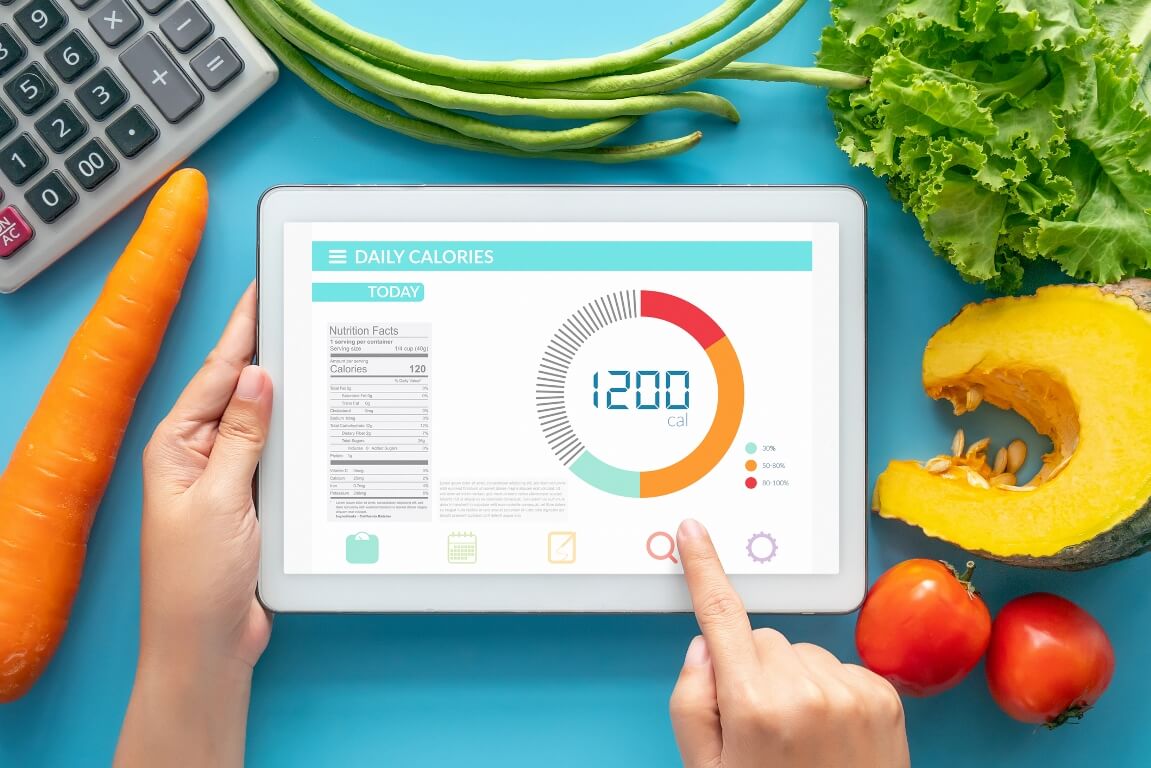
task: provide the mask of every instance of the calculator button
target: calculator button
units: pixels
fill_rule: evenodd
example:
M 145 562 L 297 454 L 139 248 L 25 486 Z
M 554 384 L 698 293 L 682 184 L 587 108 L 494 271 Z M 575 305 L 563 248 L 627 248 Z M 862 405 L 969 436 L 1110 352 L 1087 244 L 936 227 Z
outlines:
M 64 26 L 66 18 L 57 4 L 51 0 L 33 0 L 14 14 L 14 19 L 19 26 L 33 43 L 38 44 L 44 41 Z
M 0 23 L 0 76 L 5 74 L 22 60 L 26 54 L 26 49 L 21 42 L 17 39 L 8 25 Z
M 25 115 L 29 115 L 33 113 L 41 106 L 55 96 L 57 91 L 54 83 L 47 75 L 39 64 L 33 63 L 5 85 L 5 90 L 10 98 Z
M 97 120 L 102 120 L 121 106 L 127 100 L 127 94 L 123 86 L 110 70 L 105 68 L 77 89 L 76 96 L 91 116 Z
M 46 163 L 46 157 L 43 151 L 35 144 L 27 133 L 23 133 L 10 143 L 0 150 L 0 168 L 11 182 L 17 185 L 21 185 L 43 168 Z
M 32 239 L 34 232 L 32 228 L 14 206 L 8 206 L 0 210 L 0 259 L 7 259 Z
M 72 0 L 72 4 L 77 8 L 81 10 L 85 10 L 94 4 L 98 0 Z
M 97 60 L 97 55 L 87 41 L 78 30 L 73 30 L 46 52 L 45 58 L 54 71 L 66 82 L 72 82 L 91 68 Z
M 10 131 L 14 129 L 17 123 L 15 119 L 7 109 L 0 105 L 0 139 L 7 135 Z
M 178 51 L 185 52 L 191 50 L 211 32 L 213 28 L 212 24 L 195 3 L 188 0 L 170 13 L 160 26 L 162 31 L 167 38 Z
M 87 190 L 92 190 L 118 170 L 118 163 L 104 144 L 97 139 L 91 139 L 66 160 L 65 164 L 68 170 L 78 183 Z
M 134 157 L 157 138 L 159 133 L 155 125 L 147 116 L 140 107 L 133 107 L 107 127 L 106 134 L 120 152 L 127 157 Z
M 29 204 L 40 218 L 47 223 L 51 223 L 75 204 L 77 199 L 76 194 L 63 178 L 58 171 L 53 171 L 32 187 L 25 194 L 25 198 Z
M 216 91 L 220 89 L 242 71 L 243 63 L 224 39 L 220 38 L 213 42 L 190 61 L 192 69 L 209 90 Z
M 150 33 L 122 53 L 119 59 L 132 77 L 169 122 L 177 123 L 203 101 L 202 95 L 161 44 L 154 33 Z
M 155 14 L 162 10 L 173 2 L 173 0 L 139 0 L 139 4 L 150 14 Z
M 103 41 L 108 45 L 114 47 L 118 45 L 138 29 L 141 24 L 141 19 L 128 5 L 126 0 L 110 0 L 98 8 L 89 18 L 89 23 Z
M 36 130 L 47 144 L 56 152 L 62 152 L 82 137 L 87 131 L 87 124 L 80 116 L 68 101 L 63 101 L 49 111 L 35 123 Z

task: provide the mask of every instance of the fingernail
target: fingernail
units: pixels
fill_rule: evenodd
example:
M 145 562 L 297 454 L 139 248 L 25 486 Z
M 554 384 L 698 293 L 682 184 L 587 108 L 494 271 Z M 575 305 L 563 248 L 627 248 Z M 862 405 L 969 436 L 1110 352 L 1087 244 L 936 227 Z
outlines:
M 710 661 L 710 656 L 705 639 L 701 636 L 696 636 L 691 642 L 687 651 L 684 662 L 685 666 L 702 666 L 707 665 Z
M 680 526 L 679 531 L 680 536 L 690 539 L 694 539 L 703 538 L 706 534 L 704 527 L 698 521 L 689 518 L 683 521 Z
M 235 393 L 236 397 L 243 400 L 254 400 L 258 399 L 264 387 L 264 376 L 262 370 L 257 365 L 249 365 L 242 371 L 236 386 Z

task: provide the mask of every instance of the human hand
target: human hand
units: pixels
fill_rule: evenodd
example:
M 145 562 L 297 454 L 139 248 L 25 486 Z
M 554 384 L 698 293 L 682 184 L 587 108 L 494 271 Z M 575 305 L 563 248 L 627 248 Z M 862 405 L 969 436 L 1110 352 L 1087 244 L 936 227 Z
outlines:
M 171 764 L 242 765 L 244 732 L 252 669 L 269 641 L 272 620 L 255 598 L 259 552 L 259 528 L 252 497 L 252 480 L 266 438 L 272 403 L 272 385 L 265 371 L 250 364 L 255 346 L 256 300 L 254 285 L 242 296 L 217 345 L 153 435 L 144 452 L 144 505 L 141 540 L 141 638 L 136 680 L 117 755 L 117 765 L 163 765 L 165 755 L 174 758 Z
M 775 629 L 752 629 L 742 602 L 727 578 L 707 532 L 699 523 L 689 519 L 680 526 L 677 538 L 680 557 L 702 635 L 692 641 L 670 703 L 672 722 L 683 761 L 687 768 L 750 768 L 757 765 L 778 768 L 835 768 L 860 765 L 881 768 L 905 768 L 910 765 L 901 701 L 891 684 L 860 666 L 840 663 L 828 650 L 807 643 L 792 644 Z

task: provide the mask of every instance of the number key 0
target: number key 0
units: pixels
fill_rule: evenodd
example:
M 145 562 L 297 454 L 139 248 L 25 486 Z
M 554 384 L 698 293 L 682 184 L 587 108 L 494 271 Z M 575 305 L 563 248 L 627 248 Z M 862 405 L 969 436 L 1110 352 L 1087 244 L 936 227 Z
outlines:
M 32 187 L 25 194 L 25 198 L 39 217 L 47 223 L 51 223 L 75 204 L 77 199 L 76 194 L 63 178 L 58 171 L 53 171 Z
M 127 95 L 123 86 L 112 73 L 109 69 L 105 68 L 77 89 L 76 95 L 84 107 L 95 120 L 102 120 L 111 114 L 126 101 Z

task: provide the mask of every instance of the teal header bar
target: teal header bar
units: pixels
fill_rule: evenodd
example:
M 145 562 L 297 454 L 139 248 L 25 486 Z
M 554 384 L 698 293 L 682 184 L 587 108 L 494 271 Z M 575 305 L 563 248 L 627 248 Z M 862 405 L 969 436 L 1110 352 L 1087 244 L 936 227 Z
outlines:
M 312 302 L 419 302 L 424 300 L 425 292 L 423 283 L 312 283 Z
M 490 271 L 494 272 L 659 271 L 715 272 L 720 271 L 812 271 L 811 243 L 807 241 L 529 241 L 476 242 L 315 241 L 312 248 L 313 271 Z

